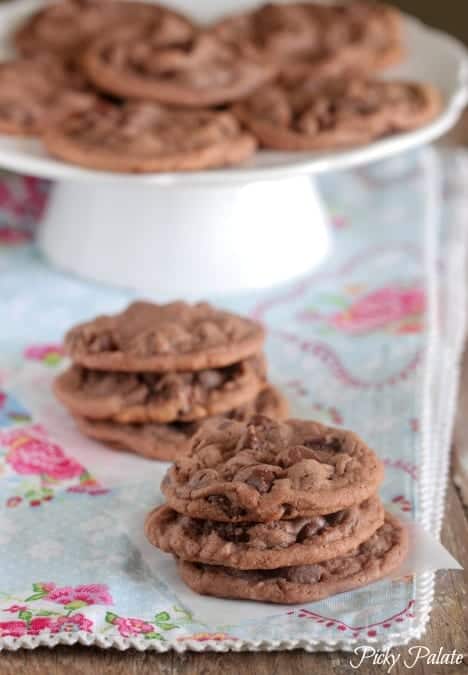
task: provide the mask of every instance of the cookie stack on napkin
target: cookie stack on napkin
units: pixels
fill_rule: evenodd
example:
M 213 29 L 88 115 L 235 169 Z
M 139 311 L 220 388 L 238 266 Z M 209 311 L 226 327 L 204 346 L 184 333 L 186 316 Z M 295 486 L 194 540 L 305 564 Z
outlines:
M 252 414 L 261 413 L 277 418 L 286 417 L 287 404 L 278 391 L 267 382 L 265 357 L 262 353 L 264 334 L 262 327 L 252 320 L 216 309 L 206 303 L 191 305 L 182 302 L 160 305 L 136 301 L 119 315 L 98 317 L 69 331 L 65 339 L 65 347 L 74 364 L 56 379 L 54 387 L 57 397 L 75 417 L 78 426 L 83 433 L 115 447 L 131 450 L 153 459 L 171 460 L 188 450 L 189 440 L 204 420 L 215 415 L 247 420 Z
M 376 491 L 383 478 L 383 464 L 355 433 L 304 420 L 277 422 L 258 414 L 246 422 L 218 419 L 206 423 L 193 439 L 190 451 L 169 469 L 161 486 L 168 503 L 158 507 L 147 516 L 145 530 L 151 544 L 176 556 L 180 575 L 185 583 L 196 592 L 213 596 L 281 603 L 309 602 L 374 582 L 398 568 L 408 549 L 407 531 L 395 517 L 385 512 Z

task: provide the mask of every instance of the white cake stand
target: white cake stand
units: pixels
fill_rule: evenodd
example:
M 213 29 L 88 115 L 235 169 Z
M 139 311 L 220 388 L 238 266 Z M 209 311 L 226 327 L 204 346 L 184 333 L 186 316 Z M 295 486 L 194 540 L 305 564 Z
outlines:
M 39 231 L 39 246 L 47 258 L 61 268 L 91 279 L 134 288 L 161 300 L 180 298 L 193 299 L 205 296 L 264 287 L 301 275 L 321 263 L 330 252 L 331 240 L 326 213 L 313 178 L 317 174 L 365 164 L 432 141 L 454 125 L 468 99 L 468 68 L 465 48 L 453 38 L 429 28 L 413 18 L 405 17 L 405 28 L 408 57 L 403 65 L 388 72 L 388 76 L 430 81 L 443 92 L 444 106 L 440 116 L 431 124 L 417 131 L 388 138 L 354 150 L 322 153 L 282 153 L 261 151 L 252 161 L 235 168 L 187 173 L 132 175 L 82 169 L 48 157 L 37 140 L 0 136 L 0 167 L 56 180 L 47 210 Z M 201 20 L 211 20 L 222 14 L 261 3 L 255 0 L 164 0 L 166 4 L 183 10 Z M 42 3 L 38 0 L 18 0 L 0 8 L 0 41 L 6 54 L 7 35 L 17 22 Z

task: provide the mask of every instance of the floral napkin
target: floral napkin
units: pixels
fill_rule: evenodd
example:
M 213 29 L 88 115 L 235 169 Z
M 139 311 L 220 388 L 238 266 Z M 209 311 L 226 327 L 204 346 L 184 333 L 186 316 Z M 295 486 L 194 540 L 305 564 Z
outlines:
M 357 643 L 400 644 L 423 633 L 432 602 L 433 573 L 408 573 L 320 602 L 292 607 L 218 600 L 194 595 L 178 581 L 172 560 L 145 544 L 141 523 L 146 511 L 162 500 L 158 485 L 167 465 L 105 448 L 80 436 L 66 412 L 53 400 L 51 382 L 65 363 L 61 346 L 62 334 L 74 323 L 99 313 L 120 310 L 135 294 L 78 280 L 54 270 L 41 257 L 30 239 L 49 191 L 46 182 L 4 174 L 0 184 L 0 648 L 76 643 L 161 650 L 290 649 L 351 649 Z M 268 328 L 267 350 L 272 378 L 290 399 L 293 414 L 355 429 L 375 448 L 386 464 L 386 478 L 381 494 L 388 507 L 436 534 L 440 527 L 460 351 L 465 327 L 464 264 L 467 159 L 461 154 L 440 155 L 428 149 L 346 173 L 322 176 L 320 182 L 334 231 L 334 247 L 330 259 L 312 275 L 282 287 L 240 297 L 213 298 L 219 304 L 261 319 Z

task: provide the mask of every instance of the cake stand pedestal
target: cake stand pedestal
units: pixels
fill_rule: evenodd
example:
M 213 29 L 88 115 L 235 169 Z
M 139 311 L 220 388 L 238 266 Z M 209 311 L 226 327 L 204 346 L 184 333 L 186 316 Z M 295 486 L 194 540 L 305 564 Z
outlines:
M 213 186 L 156 186 L 135 182 L 124 185 L 101 182 L 93 186 L 86 182 L 60 181 L 54 186 L 49 205 L 39 231 L 39 247 L 56 266 L 85 277 L 121 286 L 137 288 L 165 300 L 176 297 L 195 298 L 245 289 L 269 286 L 305 273 L 324 259 L 329 251 L 330 241 L 327 217 L 313 181 L 307 175 L 285 179 Z

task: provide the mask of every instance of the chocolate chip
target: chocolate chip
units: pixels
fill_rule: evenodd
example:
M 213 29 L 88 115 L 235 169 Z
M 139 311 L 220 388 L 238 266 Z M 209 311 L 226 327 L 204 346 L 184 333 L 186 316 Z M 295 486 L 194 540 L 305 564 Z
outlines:
M 301 461 L 305 458 L 311 457 L 310 448 L 303 445 L 298 445 L 291 447 L 284 450 L 278 455 L 278 460 L 281 466 L 288 468 Z
M 216 470 L 212 469 L 202 469 L 195 472 L 191 478 L 188 484 L 192 489 L 196 489 L 206 485 L 218 479 L 218 474 Z
M 283 518 L 286 519 L 290 518 L 296 511 L 295 507 L 290 504 L 284 503 L 280 506 L 283 510 Z
M 321 516 L 317 516 L 309 521 L 300 531 L 297 537 L 297 541 L 300 543 L 304 542 L 305 540 L 313 537 L 326 527 L 327 523 L 326 519 Z
M 324 571 L 320 565 L 304 565 L 300 566 L 285 568 L 281 572 L 281 576 L 283 576 L 289 581 L 297 583 L 309 584 L 318 583 L 322 578 Z
M 249 540 L 248 526 L 237 525 L 232 523 L 216 523 L 208 521 L 205 521 L 211 530 L 215 530 L 220 537 L 227 541 L 235 543 L 247 543 Z
M 333 437 L 331 438 L 320 439 L 315 439 L 307 440 L 303 441 L 303 445 L 310 449 L 317 450 L 322 450 L 339 452 L 343 450 L 342 443 L 339 438 Z
M 254 425 L 249 424 L 245 432 L 241 437 L 237 446 L 237 450 L 241 450 L 245 448 L 255 450 L 259 450 L 262 446 L 262 441 L 257 430 Z
M 350 514 L 350 509 L 345 509 L 332 514 L 327 515 L 327 519 L 331 526 L 332 525 L 338 525 L 343 523 Z
M 270 491 L 273 483 L 278 476 L 282 472 L 276 467 L 265 464 L 266 465 L 260 464 L 257 465 L 244 467 L 241 469 L 234 475 L 233 480 L 240 481 L 245 483 L 253 487 L 262 494 L 266 493 Z
M 232 518 L 245 515 L 245 509 L 234 505 L 231 502 L 226 496 L 222 495 L 211 495 L 206 498 L 207 502 L 216 506 L 226 515 Z

